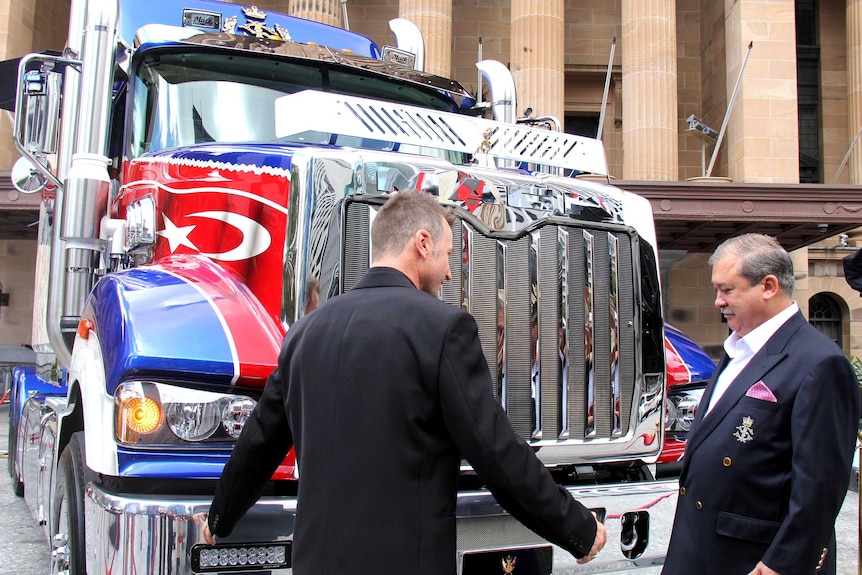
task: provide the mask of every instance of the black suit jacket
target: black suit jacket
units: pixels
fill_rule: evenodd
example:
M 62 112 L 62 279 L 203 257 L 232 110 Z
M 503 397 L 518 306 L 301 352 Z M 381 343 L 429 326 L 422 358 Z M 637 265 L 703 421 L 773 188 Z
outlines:
M 834 522 L 847 491 L 860 413 L 860 394 L 854 371 L 841 350 L 797 313 L 783 325 L 740 373 L 708 415 L 704 415 L 719 372 L 728 361 L 725 356 L 707 387 L 687 443 L 680 479 L 680 492 L 664 575 L 745 575 L 760 561 L 783 575 L 813 575 L 826 548 L 822 574 L 835 573 Z M 746 396 L 750 388 L 760 382 L 772 391 L 775 401 Z
M 353 290 L 328 302 L 289 328 L 277 365 L 223 472 L 210 512 L 210 525 L 218 536 L 227 534 L 256 499 L 277 466 L 294 443 L 300 475 L 293 561 L 295 574 L 438 574 L 455 573 L 455 507 L 460 461 L 465 456 L 504 507 L 529 528 L 579 557 L 589 552 L 597 531 L 592 515 L 564 489 L 558 486 L 527 444 L 513 430 L 501 406 L 492 396 L 492 384 L 472 316 L 417 289 L 403 273 L 390 268 L 372 268 Z

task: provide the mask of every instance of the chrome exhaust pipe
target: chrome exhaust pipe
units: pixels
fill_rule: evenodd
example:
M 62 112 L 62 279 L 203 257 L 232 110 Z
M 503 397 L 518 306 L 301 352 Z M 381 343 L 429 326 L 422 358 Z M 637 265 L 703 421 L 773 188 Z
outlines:
M 79 319 L 96 276 L 100 246 L 98 225 L 107 207 L 109 183 L 107 168 L 109 160 L 106 156 L 109 130 L 116 36 L 119 8 L 117 0 L 96 0 L 89 2 L 74 2 L 70 24 L 68 50 L 74 51 L 79 48 L 82 63 L 80 77 L 65 87 L 65 110 L 88 110 L 88 121 L 79 123 L 76 118 L 64 117 L 63 146 L 59 169 L 64 170 L 63 189 L 57 189 L 48 300 L 48 338 L 60 364 L 68 366 L 71 361 L 71 347 Z M 69 124 L 78 128 L 72 133 L 65 132 Z M 83 38 L 83 44 L 73 44 L 79 38 Z
M 480 71 L 489 87 L 490 97 L 490 104 L 493 119 L 508 124 L 514 124 L 517 118 L 516 105 L 516 92 L 513 78 L 508 68 L 500 62 L 495 60 L 483 60 L 475 64 Z
M 411 53 L 415 55 L 414 69 L 420 71 L 424 71 L 424 65 L 425 53 L 424 40 L 420 30 L 412 21 L 401 18 L 397 18 L 389 21 L 390 29 L 397 48 Z

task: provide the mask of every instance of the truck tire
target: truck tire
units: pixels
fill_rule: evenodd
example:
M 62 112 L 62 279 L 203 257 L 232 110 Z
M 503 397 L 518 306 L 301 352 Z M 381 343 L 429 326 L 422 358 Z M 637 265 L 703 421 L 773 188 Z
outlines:
M 19 474 L 17 469 L 18 463 L 17 458 L 18 452 L 17 439 L 18 431 L 17 426 L 13 426 L 10 412 L 8 435 L 8 449 L 7 454 L 9 474 L 12 480 L 13 489 L 16 496 L 22 497 L 24 493 L 24 485 Z M 14 409 L 14 405 L 9 408 Z
M 84 519 L 85 469 L 83 432 L 76 432 L 72 437 L 60 456 L 58 464 L 58 472 L 54 497 L 54 507 L 56 511 L 52 542 L 55 547 L 51 560 L 51 575 L 86 575 L 85 554 L 85 523 Z M 65 539 L 65 544 L 57 548 L 59 536 Z

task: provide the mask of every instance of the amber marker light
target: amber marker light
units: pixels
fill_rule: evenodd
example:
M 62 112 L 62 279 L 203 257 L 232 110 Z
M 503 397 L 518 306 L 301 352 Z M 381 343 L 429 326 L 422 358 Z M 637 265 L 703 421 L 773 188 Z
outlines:
M 89 339 L 89 335 L 91 331 L 94 331 L 94 324 L 92 320 L 86 319 L 82 319 L 79 323 L 77 330 L 77 335 L 81 338 L 85 340 Z
M 126 390 L 117 397 L 116 418 L 116 435 L 119 441 L 127 443 L 136 443 L 138 434 L 149 434 L 156 430 L 162 421 L 162 412 L 161 405 L 155 400 L 149 397 L 143 396 L 130 390 Z

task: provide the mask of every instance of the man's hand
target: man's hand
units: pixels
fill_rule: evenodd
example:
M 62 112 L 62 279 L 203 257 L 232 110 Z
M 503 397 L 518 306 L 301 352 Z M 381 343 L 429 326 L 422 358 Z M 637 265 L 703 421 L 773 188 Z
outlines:
M 595 558 L 605 545 L 607 537 L 605 526 L 600 522 L 598 520 L 595 513 L 593 514 L 597 524 L 597 530 L 594 543 L 589 553 L 585 556 L 577 560 L 578 565 L 587 563 Z
M 768 567 L 761 561 L 755 567 L 748 575 L 781 575 L 777 572 Z
M 192 520 L 201 527 L 201 539 L 210 545 L 215 545 L 215 539 L 210 530 L 208 523 L 208 513 L 202 513 L 197 513 L 192 516 Z

